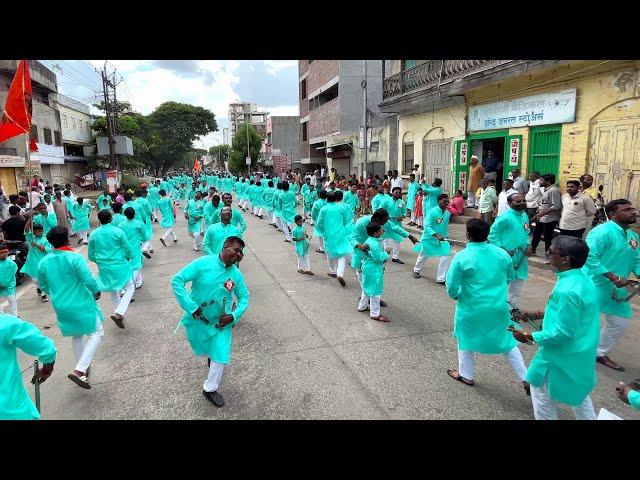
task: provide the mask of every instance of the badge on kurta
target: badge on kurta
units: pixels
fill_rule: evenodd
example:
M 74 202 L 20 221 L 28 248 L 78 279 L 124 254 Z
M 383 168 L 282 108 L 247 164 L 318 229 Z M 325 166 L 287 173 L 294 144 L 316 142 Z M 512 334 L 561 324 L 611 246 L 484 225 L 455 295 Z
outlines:
M 228 279 L 223 285 L 225 289 L 229 292 L 230 292 L 234 289 L 235 285 L 235 283 L 230 279 Z
M 443 222 L 443 218 L 438 218 L 436 221 L 437 224 L 441 224 Z
M 530 227 L 528 223 L 525 223 L 523 226 L 524 230 L 527 231 L 528 231 Z
M 638 245 L 638 243 L 635 239 L 631 239 L 629 242 L 629 245 L 634 249 L 636 249 Z

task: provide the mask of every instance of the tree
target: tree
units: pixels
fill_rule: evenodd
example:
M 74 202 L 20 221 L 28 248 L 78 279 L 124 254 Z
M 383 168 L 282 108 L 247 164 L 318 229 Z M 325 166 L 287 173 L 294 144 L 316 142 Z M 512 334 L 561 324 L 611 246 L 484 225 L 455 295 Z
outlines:
M 207 150 L 198 148 L 194 148 L 184 154 L 182 160 L 175 165 L 178 167 L 185 168 L 191 170 L 193 167 L 195 159 L 200 159 L 203 155 L 207 155 Z
M 229 169 L 235 173 L 246 171 L 247 167 L 245 160 L 246 156 L 251 156 L 252 166 L 256 164 L 260 150 L 262 146 L 262 139 L 258 134 L 255 128 L 249 124 L 239 126 L 232 142 L 229 165 Z M 247 152 L 247 128 L 249 137 L 249 155 Z
M 214 160 L 214 164 L 217 165 L 217 168 L 224 169 L 224 162 L 229 161 L 230 157 L 231 150 L 231 146 L 226 144 L 214 146 L 209 149 L 209 153 Z
M 157 172 L 163 173 L 177 162 L 181 161 L 186 153 L 193 150 L 193 141 L 199 137 L 218 130 L 217 123 L 213 112 L 196 106 L 174 102 L 165 102 L 155 109 L 149 116 L 150 125 L 156 136 L 156 141 L 153 158 L 154 166 Z

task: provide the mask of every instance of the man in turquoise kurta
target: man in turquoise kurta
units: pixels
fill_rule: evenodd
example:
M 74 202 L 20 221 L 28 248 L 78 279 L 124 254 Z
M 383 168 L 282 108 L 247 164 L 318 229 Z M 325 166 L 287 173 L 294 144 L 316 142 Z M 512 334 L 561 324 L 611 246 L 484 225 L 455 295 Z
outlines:
M 232 195 L 229 193 L 224 193 L 222 196 L 222 204 L 221 208 L 214 212 L 211 220 L 211 224 L 221 222 L 221 209 L 225 206 L 231 208 L 232 215 L 231 217 L 230 224 L 238 228 L 241 239 L 243 233 L 247 230 L 247 225 L 244 219 L 240 210 L 232 208 Z
M 420 184 L 415 180 L 415 174 L 410 174 L 407 197 L 406 205 L 407 211 L 407 216 L 409 216 L 411 220 L 408 225 L 412 226 L 417 225 L 415 221 L 415 198 L 417 194 L 418 189 L 420 188 Z
M 217 255 L 208 255 L 195 260 L 176 273 L 171 282 L 173 291 L 181 307 L 185 312 L 180 323 L 186 330 L 187 338 L 194 354 L 209 357 L 210 364 L 208 377 L 203 386 L 203 395 L 217 407 L 224 406 L 224 400 L 218 390 L 224 366 L 230 362 L 233 328 L 239 322 L 249 305 L 249 293 L 242 274 L 236 265 L 242 260 L 244 243 L 239 237 L 229 237 L 225 241 L 222 251 Z M 237 298 L 237 307 L 233 309 L 233 295 Z M 188 292 L 185 285 L 191 281 L 191 288 Z
M 449 201 L 448 195 L 441 193 L 438 197 L 438 205 L 425 213 L 424 230 L 419 244 L 414 247 L 413 250 L 419 252 L 413 271 L 413 278 L 421 278 L 421 271 L 427 258 L 432 257 L 439 257 L 439 262 L 436 279 L 437 283 L 444 285 L 446 282 L 446 276 L 448 268 L 451 262 L 451 249 L 450 244 L 446 239 L 448 235 L 448 226 L 450 218 L 450 214 L 447 208 Z
M 303 206 L 303 217 L 305 220 L 310 216 L 313 204 L 318 198 L 318 194 L 313 185 L 310 186 L 305 183 L 303 186 L 303 191 L 305 186 L 307 186 L 306 192 L 304 190 L 302 194 Z
M 133 273 L 134 284 L 136 288 L 140 288 L 143 283 L 142 273 L 143 261 L 143 257 L 142 244 L 149 239 L 149 234 L 143 223 L 138 220 L 136 212 L 128 207 L 125 211 L 126 222 L 121 222 L 118 227 L 124 232 L 126 237 L 129 242 L 130 248 L 132 253 L 129 261 L 129 265 Z
M 326 198 L 327 198 L 327 190 L 321 190 L 318 194 L 318 200 L 315 201 L 312 207 L 311 214 L 312 222 L 314 226 L 313 234 L 317 239 L 318 237 L 319 247 L 315 252 L 321 253 L 325 253 L 324 246 L 324 239 L 322 231 L 318 227 L 317 222 L 320 210 L 327 204 Z
M 269 225 L 276 227 L 274 212 L 274 200 L 276 191 L 273 181 L 269 180 L 267 184 L 267 187 L 264 192 L 264 199 L 265 207 L 269 221 L 270 221 Z
M 282 191 L 279 198 L 281 210 L 281 224 L 285 237 L 284 242 L 291 242 L 291 230 L 294 226 L 294 218 L 297 213 L 296 211 L 297 203 L 297 196 L 291 189 L 289 182 L 283 182 Z
M 632 317 L 632 310 L 629 300 L 624 300 L 628 294 L 625 286 L 630 285 L 629 277 L 633 273 L 636 277 L 640 276 L 640 240 L 637 233 L 630 228 L 637 220 L 637 210 L 627 199 L 610 201 L 605 208 L 610 221 L 595 227 L 588 233 L 586 241 L 589 247 L 589 256 L 583 270 L 592 280 L 596 287 L 599 303 L 599 310 L 605 317 L 605 325 L 601 332 L 597 353 L 597 362 L 618 371 L 625 369 L 607 356 L 628 328 Z
M 113 202 L 111 205 L 112 218 L 112 222 L 111 222 L 114 226 L 118 226 L 122 222 L 126 221 L 126 217 L 122 213 L 123 209 L 123 205 L 117 202 Z
M 98 196 L 96 201 L 97 207 L 98 205 L 98 210 L 102 209 L 103 207 L 104 200 L 107 200 L 107 205 L 110 205 L 113 201 L 112 197 L 109 195 L 107 191 L 105 191 L 105 192 Z
M 515 278 L 509 285 L 508 302 L 512 309 L 518 310 L 518 302 L 525 281 L 528 277 L 528 257 L 531 253 L 530 231 L 529 218 L 526 212 L 526 200 L 522 194 L 511 194 L 507 199 L 510 210 L 499 216 L 491 226 L 489 237 L 489 242 L 505 250 L 511 257 L 515 273 Z
M 33 223 L 42 225 L 44 230 L 44 235 L 46 236 L 50 229 L 57 225 L 57 218 L 55 214 L 47 211 L 46 203 L 39 203 L 34 210 L 38 213 L 34 214 Z M 72 209 L 69 209 L 70 214 Z
M 571 406 L 577 420 L 594 420 L 596 415 L 589 395 L 596 386 L 596 372 L 595 363 L 599 334 L 598 296 L 593 282 L 582 269 L 589 254 L 589 248 L 582 239 L 562 235 L 555 238 L 550 248 L 549 264 L 557 270 L 557 282 L 549 298 L 545 312 L 523 312 L 518 315 L 523 319 L 543 318 L 541 331 L 527 332 L 510 328 L 516 340 L 525 343 L 533 342 L 539 346 L 527 372 L 526 379 L 530 383 L 534 417 L 540 420 L 557 420 L 557 402 Z
M 465 249 L 455 256 L 446 277 L 446 287 L 448 295 L 457 302 L 455 310 L 453 336 L 457 341 L 459 365 L 457 370 L 446 370 L 450 377 L 468 385 L 474 385 L 474 366 L 475 354 L 503 354 L 529 395 L 530 387 L 525 380 L 526 368 L 522 355 L 515 340 L 508 330 L 511 323 L 511 318 L 507 298 L 508 283 L 516 277 L 510 256 L 500 247 L 487 243 L 490 227 L 484 220 L 472 219 L 466 225 L 466 234 L 469 241 Z
M 347 192 L 345 192 L 343 198 L 343 202 L 350 207 L 354 215 L 359 211 L 360 205 L 359 198 L 357 194 L 357 184 L 352 184 Z
M 173 228 L 175 224 L 176 216 L 176 209 L 174 201 L 168 197 L 166 191 L 160 190 L 159 194 L 161 199 L 158 202 L 158 209 L 162 217 L 160 227 L 167 229 L 159 241 L 166 247 L 166 241 L 171 236 L 175 244 L 177 242 L 177 238 Z
M 363 253 L 361 292 L 361 296 L 357 307 L 358 311 L 363 312 L 369 310 L 371 318 L 378 321 L 385 322 L 389 321 L 388 317 L 380 314 L 381 299 L 384 289 L 384 264 L 387 260 L 389 255 L 383 248 L 380 238 L 383 232 L 381 225 L 376 223 L 370 222 L 366 227 L 368 237 L 364 244 L 367 248 Z
M 274 214 L 275 224 L 276 224 L 275 228 L 283 232 L 282 223 L 282 213 L 281 196 L 283 192 L 283 182 L 277 182 L 276 189 L 273 202 L 274 206 Z
M 148 190 L 148 199 L 153 217 L 154 221 L 158 223 L 158 215 L 159 211 L 158 204 L 160 198 L 159 189 L 160 191 L 159 185 L 152 184 Z
M 71 212 L 74 218 L 73 225 L 73 229 L 78 236 L 78 245 L 83 244 L 88 245 L 88 233 L 90 229 L 90 223 L 89 221 L 92 210 L 91 204 L 82 197 L 78 197 L 75 203 L 73 204 Z
M 47 239 L 54 249 L 51 253 L 41 260 L 38 266 L 37 280 L 42 291 L 50 296 L 52 306 L 56 314 L 57 322 L 63 337 L 72 337 L 72 345 L 76 363 L 75 370 L 67 376 L 73 382 L 85 389 L 91 388 L 87 380 L 90 364 L 103 337 L 103 316 L 96 302 L 100 297 L 100 290 L 96 279 L 92 276 L 86 261 L 82 255 L 75 253 L 69 245 L 68 230 L 64 227 L 53 227 L 47 235 Z
M 438 205 L 438 196 L 443 193 L 441 186 L 442 184 L 442 180 L 436 177 L 432 185 L 425 183 L 421 184 L 421 188 L 425 194 L 423 198 L 423 212 L 426 217 L 427 212 L 434 208 Z
M 206 202 L 204 206 L 203 211 L 204 226 L 205 230 L 209 226 L 214 223 L 213 217 L 222 209 L 224 205 L 221 200 L 220 195 L 215 194 L 211 197 L 211 201 Z
M 11 314 L 18 316 L 18 312 L 16 294 L 16 273 L 18 269 L 17 264 L 12 259 L 8 257 L 9 250 L 6 244 L 0 244 L 0 299 L 5 297 L 8 301 Z M 4 307 L 0 306 L 0 313 L 4 312 Z
M 389 211 L 389 222 L 402 229 L 402 220 L 404 217 L 406 209 L 406 205 L 402 198 L 402 190 L 399 186 L 392 189 L 392 205 Z M 393 230 L 385 231 L 382 237 L 384 247 L 390 247 L 392 251 L 392 262 L 400 264 L 404 264 L 404 262 L 399 259 L 400 243 L 406 237 L 402 236 L 399 237 L 393 233 Z
M 220 221 L 212 224 L 206 230 L 202 246 L 206 255 L 218 255 L 221 251 L 227 237 L 236 236 L 242 239 L 242 234 L 238 228 L 230 223 L 232 213 L 230 207 L 223 207 L 221 210 Z
M 106 211 L 100 211 L 97 216 L 101 225 L 91 233 L 89 239 L 88 258 L 97 264 L 99 271 L 97 281 L 101 292 L 111 292 L 112 301 L 115 307 L 114 313 L 111 318 L 119 328 L 124 328 L 123 319 L 135 291 L 135 287 L 132 270 L 129 262 L 133 256 L 129 241 L 121 228 L 111 225 L 112 215 Z M 124 295 L 119 294 L 124 288 Z M 127 211 L 128 207 L 123 210 Z
M 385 193 L 383 188 L 380 187 L 377 194 L 372 198 L 371 203 L 371 211 L 374 212 L 379 209 L 383 208 L 388 211 L 390 211 L 393 205 L 393 200 L 391 196 Z
M 41 366 L 38 382 L 42 383 L 52 374 L 57 353 L 57 350 L 53 341 L 44 335 L 33 325 L 13 315 L 0 314 L 0 420 L 35 420 L 40 419 L 40 414 L 31 400 L 23 382 L 23 376 L 18 362 L 17 353 L 18 348 L 28 355 L 37 356 Z
M 346 266 L 347 257 L 351 251 L 349 240 L 350 232 L 348 226 L 351 219 L 346 210 L 338 203 L 336 203 L 336 192 L 329 192 L 327 195 L 327 204 L 320 211 L 318 215 L 317 225 L 318 229 L 322 233 L 330 271 L 328 275 L 337 279 L 341 286 L 345 286 L 344 274 Z
M 37 289 L 37 293 L 40 297 L 42 302 L 48 302 L 47 296 L 40 288 L 37 282 L 38 265 L 43 258 L 53 250 L 53 248 L 46 238 L 43 231 L 43 227 L 38 224 L 32 225 L 32 219 L 29 219 L 25 225 L 25 236 L 26 242 L 29 247 L 27 258 L 25 263 L 21 268 L 20 272 L 31 277 L 36 285 Z
M 193 199 L 189 200 L 185 209 L 185 217 L 188 222 L 188 234 L 194 238 L 193 251 L 199 251 L 202 241 L 202 224 L 204 205 L 202 199 L 202 194 L 198 191 Z
M 154 252 L 152 241 L 153 233 L 151 216 L 152 218 L 152 211 L 151 206 L 147 198 L 148 194 L 147 190 L 137 190 L 135 204 L 134 208 L 136 212 L 136 219 L 142 223 L 147 232 L 145 236 L 147 240 L 143 242 L 142 249 L 146 254 L 147 258 L 150 258 L 149 254 Z

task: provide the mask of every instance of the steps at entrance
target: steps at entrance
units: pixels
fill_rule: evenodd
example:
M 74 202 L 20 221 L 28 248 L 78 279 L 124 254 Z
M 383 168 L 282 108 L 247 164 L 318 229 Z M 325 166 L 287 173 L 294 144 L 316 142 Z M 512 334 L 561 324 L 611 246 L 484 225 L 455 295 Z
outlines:
M 453 217 L 450 221 L 450 223 L 461 224 L 465 224 L 472 218 L 482 218 L 481 214 L 479 213 L 478 209 L 469 208 L 465 207 L 463 210 L 463 214 L 458 216 Z

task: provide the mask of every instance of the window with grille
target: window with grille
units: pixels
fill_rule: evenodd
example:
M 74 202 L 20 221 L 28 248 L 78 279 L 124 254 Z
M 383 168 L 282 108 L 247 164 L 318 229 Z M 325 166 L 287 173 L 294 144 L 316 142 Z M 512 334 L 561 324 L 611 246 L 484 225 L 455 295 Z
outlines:
M 52 138 L 52 134 L 51 129 L 45 128 L 43 130 L 44 136 L 44 140 L 46 145 L 52 145 L 53 143 Z
M 33 124 L 32 123 L 30 130 L 30 140 L 32 140 L 36 142 L 37 143 L 39 143 L 39 139 L 37 125 Z
M 307 122 L 305 122 L 301 124 L 302 130 L 302 142 L 307 141 L 307 135 L 308 137 L 307 128 Z
M 404 168 L 402 173 L 407 174 L 411 173 L 414 165 L 414 146 L 413 142 L 411 143 L 405 143 L 403 146 L 403 164 Z
M 301 90 L 301 98 L 306 100 L 307 96 L 306 79 L 303 79 L 300 86 Z
M 56 146 L 62 146 L 62 143 L 61 132 L 57 131 L 54 131 L 54 135 L 55 143 Z

